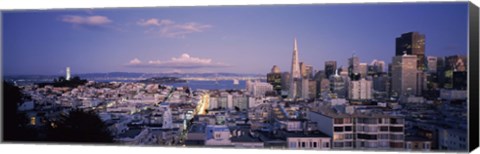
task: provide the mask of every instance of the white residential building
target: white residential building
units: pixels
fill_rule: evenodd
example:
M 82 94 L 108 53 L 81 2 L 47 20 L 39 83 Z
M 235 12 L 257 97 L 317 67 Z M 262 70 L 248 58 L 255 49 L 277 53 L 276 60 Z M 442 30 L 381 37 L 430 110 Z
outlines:
M 266 92 L 271 91 L 273 91 L 273 87 L 270 83 L 256 81 L 250 84 L 251 88 L 248 92 L 251 94 L 255 97 L 264 97 Z
M 318 131 L 315 131 L 318 133 L 314 133 L 294 132 L 286 132 L 284 135 L 286 136 L 287 146 L 290 149 L 313 149 L 318 150 L 331 149 L 331 141 L 330 136 L 327 135 Z
M 392 116 L 384 114 L 379 115 L 371 114 L 350 114 L 327 111 L 323 111 L 319 112 L 315 111 L 310 111 L 308 115 L 310 120 L 317 123 L 317 126 L 320 131 L 332 137 L 332 149 L 361 149 L 370 150 L 379 149 L 386 150 L 390 149 L 397 150 L 404 150 L 404 121 L 403 117 L 397 116 Z

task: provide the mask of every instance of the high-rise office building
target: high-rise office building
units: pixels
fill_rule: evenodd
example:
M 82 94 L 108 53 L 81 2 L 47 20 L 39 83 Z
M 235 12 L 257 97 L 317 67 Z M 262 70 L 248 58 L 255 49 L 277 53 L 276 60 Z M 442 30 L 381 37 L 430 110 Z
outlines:
M 289 93 L 288 97 L 291 98 L 295 98 L 299 97 L 298 93 L 296 92 L 301 88 L 299 88 L 301 85 L 301 75 L 298 57 L 297 39 L 295 37 L 294 42 L 294 48 L 292 58 L 291 71 L 289 89 Z
M 383 73 L 384 71 L 385 66 L 385 62 L 380 60 L 376 60 L 376 59 L 372 61 L 371 64 L 373 67 L 373 72 L 378 73 Z
M 348 91 L 350 100 L 351 99 L 358 100 L 363 100 L 372 99 L 372 81 L 366 80 L 364 79 L 366 78 L 363 78 L 357 81 L 351 81 L 349 85 L 349 91 Z
M 411 55 L 416 55 L 417 57 L 417 69 L 422 71 L 426 70 L 425 61 L 425 35 L 421 34 L 417 32 L 410 32 L 402 34 L 399 38 L 398 36 L 396 39 L 396 56 L 400 56 L 404 54 Z
M 325 63 L 325 67 L 324 69 L 326 77 L 328 78 L 335 73 L 335 72 L 337 68 L 337 62 L 335 61 L 326 61 Z
M 332 93 L 336 94 L 338 98 L 347 98 L 348 96 L 348 89 L 349 77 L 347 76 L 342 76 L 338 75 L 338 71 L 336 71 L 336 73 L 329 78 L 330 85 L 330 89 Z
M 442 76 L 443 88 L 449 89 L 454 88 L 454 84 L 453 86 L 454 80 L 454 76 L 455 72 L 465 72 L 467 69 L 466 62 L 467 60 L 465 56 L 457 55 L 452 55 L 454 56 L 449 56 L 445 57 L 444 64 L 444 68 Z M 457 73 L 455 74 L 459 75 L 462 73 Z M 459 76 L 457 76 L 457 81 L 459 78 Z
M 361 77 L 361 78 L 365 78 L 367 75 L 368 70 L 367 63 L 359 63 L 359 73 Z
M 434 56 L 427 56 L 427 72 L 430 73 L 437 73 L 437 68 L 438 60 L 437 60 L 438 58 Z
M 288 95 L 288 92 L 290 88 L 290 73 L 288 72 L 282 72 L 281 75 L 281 80 L 282 96 L 285 91 L 287 93 L 284 95 Z
M 417 94 L 417 73 L 418 75 L 417 66 L 417 56 L 415 55 L 409 55 L 405 54 L 405 55 L 393 57 L 392 64 L 392 92 L 393 94 L 397 94 L 397 96 L 401 96 L 411 94 Z
M 309 97 L 309 79 L 305 77 L 303 78 L 302 79 L 301 86 L 301 90 L 300 95 L 301 93 L 301 98 L 306 99 L 310 98 Z
M 381 73 L 374 75 L 372 81 L 373 79 L 373 88 L 375 91 L 382 92 L 387 92 L 388 89 L 387 86 L 389 82 L 389 78 L 387 74 L 388 73 Z
M 414 94 L 418 95 L 422 95 L 422 92 L 427 89 L 427 74 L 425 72 L 421 71 L 417 71 L 416 88 L 416 93 Z
M 466 90 L 467 88 L 467 72 L 465 71 L 456 71 L 458 72 L 453 72 L 453 74 L 452 85 L 453 89 L 460 90 Z
M 274 65 L 270 73 L 267 74 L 267 83 L 270 83 L 273 87 L 274 91 L 276 91 L 278 95 L 279 93 L 280 95 L 282 88 L 282 74 L 278 66 Z
M 456 55 L 452 55 L 454 56 L 449 56 L 445 57 L 445 63 L 447 68 L 446 68 L 447 70 L 458 71 L 466 71 L 467 65 L 466 67 L 467 61 L 467 60 L 466 56 Z
M 348 77 L 349 73 L 348 75 L 349 71 L 348 73 L 348 68 L 344 66 L 341 66 L 341 67 L 337 69 L 340 76 L 343 76 Z
M 348 72 L 351 77 L 354 74 L 358 74 L 360 73 L 360 69 L 359 68 L 360 62 L 359 57 L 357 57 L 354 53 L 350 59 L 349 57 Z
M 310 79 L 312 78 L 313 70 L 313 66 L 305 64 L 304 62 L 300 62 L 299 65 L 300 63 L 300 70 L 302 78 L 306 78 Z
M 319 88 L 316 88 L 320 85 L 316 83 L 319 83 L 315 80 L 311 79 L 309 80 L 308 89 L 309 92 L 308 97 L 310 98 L 314 98 L 318 97 L 318 91 L 317 89 Z
M 315 95 L 315 97 L 319 97 L 321 92 L 324 92 L 321 89 L 321 84 L 322 80 L 328 80 L 328 77 L 327 79 L 326 74 L 324 70 L 321 70 L 316 72 L 313 78 L 316 84 Z

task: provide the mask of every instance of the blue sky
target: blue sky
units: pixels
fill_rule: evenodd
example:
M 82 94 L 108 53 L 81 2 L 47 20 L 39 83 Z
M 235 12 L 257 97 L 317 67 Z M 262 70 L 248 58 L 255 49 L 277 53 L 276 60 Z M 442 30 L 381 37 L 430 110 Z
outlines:
M 3 12 L 2 62 L 4 75 L 16 75 L 35 74 L 48 75 L 63 74 L 65 67 L 70 66 L 73 73 L 121 72 L 209 72 L 268 73 L 273 65 L 278 65 L 282 71 L 289 71 L 294 37 L 298 39 L 300 61 L 310 64 L 317 70 L 323 69 L 325 60 L 337 60 L 338 65 L 347 65 L 347 59 L 354 51 L 360 57 L 360 61 L 368 63 L 375 59 L 390 62 L 395 52 L 395 38 L 406 32 L 417 31 L 426 35 L 426 55 L 443 56 L 458 54 L 466 55 L 467 47 L 467 3 L 463 2 L 450 3 L 356 4 L 293 5 L 184 7 L 132 8 L 73 10 L 11 11 Z

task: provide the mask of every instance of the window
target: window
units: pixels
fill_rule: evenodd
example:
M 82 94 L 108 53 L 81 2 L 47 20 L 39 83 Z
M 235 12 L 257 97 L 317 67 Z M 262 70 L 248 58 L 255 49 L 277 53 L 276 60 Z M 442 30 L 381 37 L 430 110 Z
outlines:
M 389 134 L 379 134 L 378 137 L 380 139 L 385 139 L 383 140 L 388 139 L 389 139 Z
M 393 118 L 391 118 L 390 121 L 391 124 L 397 124 L 397 119 Z
M 402 143 L 390 142 L 390 147 L 393 148 L 404 148 L 404 144 Z
M 31 117 L 30 122 L 31 125 L 36 125 L 36 117 Z
M 344 147 L 344 143 L 342 142 L 334 142 L 334 147 Z
M 425 146 L 426 144 L 426 149 L 430 149 L 430 144 L 426 143 Z
M 351 118 L 344 118 L 344 121 L 342 121 L 346 124 L 351 124 L 352 122 Z
M 335 118 L 334 120 L 334 124 L 343 124 L 343 119 L 341 118 Z
M 334 134 L 333 140 L 343 140 L 344 138 L 344 134 Z
M 221 135 L 219 134 L 215 134 L 215 138 L 218 139 L 219 139 Z
M 353 139 L 353 134 L 345 134 L 345 139 Z
M 352 142 L 345 142 L 345 147 L 352 147 Z
M 352 131 L 352 126 L 345 126 L 345 131 Z
M 388 126 L 381 126 L 380 129 L 381 132 L 387 132 L 388 130 Z
M 404 140 L 404 135 L 402 134 L 390 134 L 390 139 L 393 140 Z
M 317 142 L 313 142 L 313 147 L 316 148 L 317 148 Z
M 325 142 L 325 147 L 328 148 L 330 147 L 329 142 Z
M 403 127 L 390 127 L 390 131 L 393 132 L 403 132 Z
M 383 123 L 382 122 L 382 118 L 379 118 L 378 121 L 379 124 Z
M 334 132 L 343 132 L 343 127 L 334 127 Z
M 302 148 L 305 148 L 305 142 L 302 142 Z

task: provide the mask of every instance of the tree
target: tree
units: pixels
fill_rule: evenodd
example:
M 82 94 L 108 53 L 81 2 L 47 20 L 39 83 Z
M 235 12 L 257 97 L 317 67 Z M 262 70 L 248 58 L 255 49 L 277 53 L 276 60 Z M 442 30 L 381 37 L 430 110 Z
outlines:
M 69 112 L 68 116 L 63 116 L 60 121 L 49 127 L 47 134 L 47 140 L 57 142 L 67 142 L 90 143 L 113 143 L 113 138 L 107 127 L 99 117 L 92 111 L 83 111 L 77 109 Z
M 28 128 L 28 120 L 25 114 L 18 111 L 18 107 L 22 102 L 22 98 L 25 96 L 21 92 L 20 88 L 13 85 L 4 81 L 3 84 L 3 94 L 4 98 L 3 103 L 3 140 L 8 141 L 32 141 L 36 140 L 37 134 L 33 128 Z

